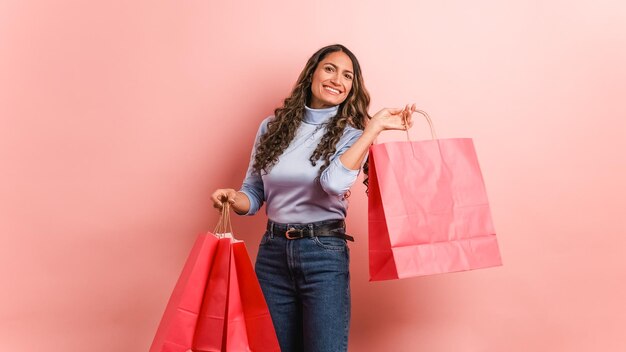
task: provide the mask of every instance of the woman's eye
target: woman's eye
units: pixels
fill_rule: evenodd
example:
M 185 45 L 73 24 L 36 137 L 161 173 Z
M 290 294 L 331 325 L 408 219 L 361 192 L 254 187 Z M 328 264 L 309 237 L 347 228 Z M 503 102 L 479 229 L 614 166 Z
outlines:
M 354 78 L 350 75 L 345 75 L 346 79 L 352 80 Z
M 332 70 L 332 67 L 327 66 L 326 68 L 325 66 L 325 70 L 328 72 L 332 72 L 333 68 Z

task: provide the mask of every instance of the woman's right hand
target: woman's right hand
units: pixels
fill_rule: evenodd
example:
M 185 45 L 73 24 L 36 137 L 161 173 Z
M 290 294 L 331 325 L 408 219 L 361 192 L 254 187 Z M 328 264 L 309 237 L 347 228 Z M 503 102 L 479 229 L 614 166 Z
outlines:
M 237 197 L 237 191 L 233 189 L 227 189 L 218 189 L 212 193 L 211 199 L 213 202 L 213 207 L 221 211 L 224 202 L 229 202 L 231 205 L 234 204 Z

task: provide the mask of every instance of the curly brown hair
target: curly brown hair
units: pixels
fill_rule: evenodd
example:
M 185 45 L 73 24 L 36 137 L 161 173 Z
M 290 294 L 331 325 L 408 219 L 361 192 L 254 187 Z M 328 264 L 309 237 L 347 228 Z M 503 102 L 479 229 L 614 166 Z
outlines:
M 318 160 L 323 159 L 324 163 L 319 171 L 319 176 L 330 165 L 330 158 L 336 151 L 336 146 L 347 125 L 361 130 L 365 129 L 366 120 L 371 118 L 368 113 L 370 97 L 364 85 L 361 68 L 355 55 L 343 45 L 335 44 L 321 48 L 310 57 L 300 75 L 290 95 L 284 101 L 284 105 L 276 109 L 274 113 L 275 117 L 267 125 L 268 131 L 261 136 L 257 146 L 253 166 L 254 172 L 267 174 L 275 164 L 294 138 L 296 132 L 304 118 L 305 104 L 310 104 L 311 98 L 311 87 L 313 74 L 319 64 L 328 54 L 340 51 L 345 53 L 350 59 L 353 65 L 354 75 L 350 92 L 344 101 L 340 104 L 337 115 L 330 119 L 325 127 L 326 131 L 317 147 L 310 157 L 311 164 L 315 166 Z M 368 185 L 368 163 L 367 159 L 363 167 L 365 176 L 364 185 Z

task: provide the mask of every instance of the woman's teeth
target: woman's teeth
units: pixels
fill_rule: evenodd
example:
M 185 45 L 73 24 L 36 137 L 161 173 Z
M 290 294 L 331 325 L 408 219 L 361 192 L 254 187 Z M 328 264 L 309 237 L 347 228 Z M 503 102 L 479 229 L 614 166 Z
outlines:
M 333 88 L 331 88 L 326 86 L 323 88 L 333 94 L 339 94 L 340 92 L 340 91 Z

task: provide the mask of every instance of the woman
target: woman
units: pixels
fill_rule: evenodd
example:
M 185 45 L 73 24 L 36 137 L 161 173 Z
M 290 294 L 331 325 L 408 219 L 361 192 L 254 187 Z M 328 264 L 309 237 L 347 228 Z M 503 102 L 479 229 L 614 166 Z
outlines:
M 347 350 L 350 315 L 349 254 L 346 241 L 354 239 L 345 233 L 346 198 L 362 167 L 367 171 L 366 158 L 369 147 L 382 130 L 404 129 L 412 125 L 411 115 L 416 105 L 402 109 L 383 109 L 372 117 L 368 116 L 369 96 L 364 86 L 360 67 L 355 55 L 345 47 L 337 44 L 321 48 L 308 61 L 300 75 L 290 96 L 285 99 L 283 107 L 276 109 L 274 115 L 263 120 L 257 133 L 249 167 L 241 189 L 217 189 L 212 196 L 213 205 L 220 210 L 226 200 L 239 215 L 254 215 L 265 200 L 268 219 L 267 229 L 261 240 L 255 269 L 269 308 L 282 351 L 325 351 L 334 352 Z

